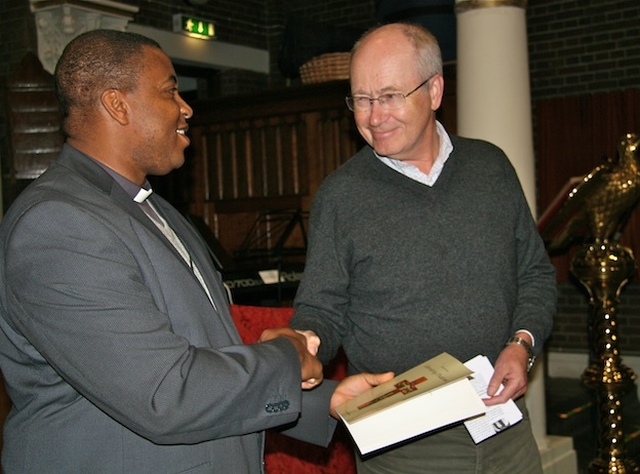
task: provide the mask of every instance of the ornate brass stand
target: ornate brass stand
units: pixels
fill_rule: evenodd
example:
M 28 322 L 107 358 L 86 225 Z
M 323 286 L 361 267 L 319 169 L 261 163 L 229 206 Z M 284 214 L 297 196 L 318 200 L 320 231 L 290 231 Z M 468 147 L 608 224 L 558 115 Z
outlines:
M 624 474 L 640 470 L 632 460 L 626 458 L 622 408 L 622 397 L 635 389 L 635 375 L 632 370 L 622 364 L 618 347 L 617 306 L 622 288 L 635 273 L 635 260 L 630 249 L 620 244 L 618 240 L 631 213 L 640 201 L 640 136 L 629 132 L 619 140 L 617 159 L 608 159 L 585 176 L 573 187 L 573 179 L 568 184 L 573 188 L 565 195 L 559 209 L 553 203 L 540 219 L 538 225 L 548 251 L 552 254 L 561 254 L 577 241 L 590 242 L 580 248 L 571 261 L 571 271 L 589 292 L 592 311 L 589 322 L 589 332 L 591 353 L 590 364 L 582 375 L 583 383 L 595 391 L 600 426 L 598 454 L 589 467 L 590 473 Z
M 631 250 L 617 242 L 611 243 L 605 239 L 585 246 L 575 254 L 571 264 L 571 271 L 589 292 L 592 310 L 589 323 L 592 340 L 591 344 L 594 351 L 590 364 L 582 375 L 583 383 L 595 391 L 596 400 L 599 417 L 599 454 L 590 462 L 589 473 L 614 473 L 623 474 L 640 471 L 637 465 L 626 457 L 623 423 L 623 413 L 622 400 L 623 396 L 635 389 L 636 376 L 631 369 L 622 364 L 618 347 L 617 306 L 621 289 L 635 273 L 635 260 Z

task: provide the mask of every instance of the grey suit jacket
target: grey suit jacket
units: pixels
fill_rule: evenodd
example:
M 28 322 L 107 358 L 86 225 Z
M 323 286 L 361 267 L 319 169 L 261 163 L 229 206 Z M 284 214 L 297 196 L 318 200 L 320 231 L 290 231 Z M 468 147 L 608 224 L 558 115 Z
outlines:
M 190 267 L 132 199 L 97 163 L 66 144 L 57 162 L 19 196 L 0 225 L 0 365 L 13 406 L 5 424 L 2 463 L 5 473 L 256 473 L 262 471 L 263 430 L 296 421 L 305 408 L 296 428 L 303 438 L 326 444 L 334 426 L 327 415 L 329 396 L 335 385 L 328 382 L 303 396 L 300 387 L 300 369 L 294 347 L 284 339 L 244 346 L 231 318 L 221 280 L 199 235 L 166 200 L 152 194 L 151 201 L 180 237 L 203 276 L 218 310 L 214 309 Z

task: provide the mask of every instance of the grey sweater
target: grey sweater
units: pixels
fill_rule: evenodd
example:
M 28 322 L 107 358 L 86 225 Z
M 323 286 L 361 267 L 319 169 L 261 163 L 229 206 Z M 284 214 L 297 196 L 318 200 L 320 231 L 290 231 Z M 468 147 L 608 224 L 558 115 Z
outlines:
M 534 335 L 538 354 L 550 332 L 556 303 L 555 274 L 537 230 L 514 169 L 502 151 L 487 142 L 452 137 L 454 149 L 433 188 L 416 182 L 381 163 L 368 145 L 325 180 L 315 195 L 310 217 L 309 246 L 304 276 L 294 302 L 295 314 L 291 321 L 293 328 L 314 330 L 322 340 L 319 356 L 324 363 L 332 359 L 342 344 L 349 359 L 351 372 L 392 370 L 400 373 L 444 351 L 463 361 L 482 353 L 494 362 L 509 337 L 518 329 L 526 329 Z

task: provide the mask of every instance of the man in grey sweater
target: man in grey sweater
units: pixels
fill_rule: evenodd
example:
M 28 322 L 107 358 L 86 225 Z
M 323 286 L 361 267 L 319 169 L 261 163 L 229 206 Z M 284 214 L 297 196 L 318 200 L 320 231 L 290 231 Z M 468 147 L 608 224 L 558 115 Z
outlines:
M 350 372 L 391 370 L 398 374 L 444 351 L 463 361 L 483 353 L 494 363 L 495 373 L 489 384 L 487 406 L 515 399 L 525 416 L 522 422 L 476 446 L 461 424 L 358 461 L 359 473 L 541 473 L 539 455 L 522 397 L 527 388 L 528 371 L 550 333 L 556 300 L 555 276 L 514 170 L 504 152 L 489 143 L 449 136 L 435 116 L 444 91 L 440 50 L 434 36 L 419 26 L 391 24 L 368 31 L 355 45 L 351 57 L 351 96 L 346 99 L 358 128 L 368 145 L 325 180 L 315 196 L 310 218 L 310 239 L 305 273 L 294 304 L 293 329 L 315 331 L 321 342 L 318 357 L 325 363 L 333 358 L 341 344 L 349 358 Z

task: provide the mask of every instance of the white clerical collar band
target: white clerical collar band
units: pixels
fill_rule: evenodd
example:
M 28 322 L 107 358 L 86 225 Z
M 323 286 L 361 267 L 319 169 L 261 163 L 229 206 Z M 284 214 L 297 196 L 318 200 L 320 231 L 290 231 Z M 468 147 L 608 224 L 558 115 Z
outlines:
M 141 188 L 140 189 L 136 195 L 133 199 L 136 203 L 143 203 L 153 192 L 152 188 L 147 189 Z

